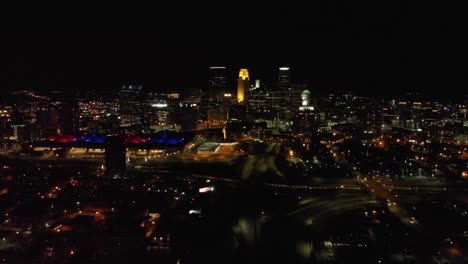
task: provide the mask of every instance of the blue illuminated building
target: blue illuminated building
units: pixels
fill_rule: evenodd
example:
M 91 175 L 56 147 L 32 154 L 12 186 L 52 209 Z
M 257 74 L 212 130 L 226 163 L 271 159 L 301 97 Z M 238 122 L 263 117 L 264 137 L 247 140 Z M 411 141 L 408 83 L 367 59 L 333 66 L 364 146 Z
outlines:
M 155 143 L 164 144 L 175 145 L 184 141 L 185 140 L 183 137 L 181 138 L 170 137 L 166 135 L 162 135 L 162 136 L 155 137 L 151 137 L 151 138 L 149 141 L 149 143 Z
M 87 135 L 82 137 L 82 141 L 84 142 L 95 143 L 103 143 L 107 140 L 108 136 L 106 135 L 99 135 L 93 134 L 91 135 Z
M 176 145 L 180 143 L 185 141 L 185 137 L 169 136 L 165 134 L 163 135 L 158 135 L 150 137 L 149 140 L 145 140 L 141 142 L 133 140 L 136 138 L 139 139 L 139 137 L 131 137 L 128 141 L 127 139 L 127 143 L 134 144 L 146 144 L 144 143 L 153 144 L 159 144 Z M 80 142 L 93 143 L 102 144 L 108 139 L 107 135 L 92 134 L 90 135 L 86 135 L 81 138 Z

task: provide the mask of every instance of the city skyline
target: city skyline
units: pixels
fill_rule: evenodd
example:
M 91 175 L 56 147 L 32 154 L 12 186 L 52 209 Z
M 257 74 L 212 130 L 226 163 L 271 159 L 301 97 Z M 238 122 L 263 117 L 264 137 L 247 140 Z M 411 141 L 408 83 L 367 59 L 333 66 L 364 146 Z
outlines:
M 2 263 L 111 263 L 116 264 L 139 263 L 186 264 L 209 263 L 306 263 L 327 264 L 350 263 L 442 263 L 449 264 L 468 263 L 468 77 L 465 9 L 450 3 L 412 3 L 405 1 L 354 1 L 318 0 L 299 3 L 271 1 L 260 6 L 248 1 L 210 3 L 162 1 L 146 4 L 129 1 L 123 3 L 79 0 L 63 0 L 56 3 L 45 1 L 27 4 L 15 0 L 3 5 L 0 20 L 0 201 L 0 259 Z

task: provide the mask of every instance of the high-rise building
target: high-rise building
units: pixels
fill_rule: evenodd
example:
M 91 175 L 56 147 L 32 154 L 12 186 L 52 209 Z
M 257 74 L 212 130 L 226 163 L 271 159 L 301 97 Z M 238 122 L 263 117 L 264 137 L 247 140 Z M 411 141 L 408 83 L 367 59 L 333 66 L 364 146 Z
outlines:
M 309 90 L 304 90 L 301 94 L 301 106 L 310 106 L 311 104 L 311 94 Z
M 141 97 L 142 85 L 124 85 L 121 90 L 119 95 L 120 113 L 120 126 L 124 128 L 134 127 L 135 126 L 141 124 L 141 115 L 142 117 L 141 109 L 142 111 L 141 102 Z
M 105 169 L 106 169 L 105 173 L 107 177 L 114 178 L 126 178 L 126 150 L 124 138 L 121 136 L 112 136 L 107 139 L 105 143 Z
M 247 69 L 240 69 L 237 86 L 237 100 L 239 105 L 246 105 L 246 104 L 248 100 L 248 92 L 249 94 L 250 83 L 249 74 Z
M 306 84 L 293 84 L 295 85 L 291 85 L 291 90 L 289 104 L 290 108 L 294 111 L 295 109 L 299 109 L 297 108 L 302 105 L 302 102 L 301 95 L 304 90 L 308 90 L 308 85 Z
M 290 67 L 279 67 L 278 80 L 276 88 L 278 88 L 274 92 L 274 97 L 275 97 L 273 101 L 274 105 L 272 106 L 277 110 L 277 115 L 281 121 L 287 122 L 291 120 L 291 110 L 290 108 L 291 104 L 290 100 L 291 96 L 290 71 Z
M 279 70 L 278 87 L 280 91 L 289 92 L 290 90 L 290 68 L 288 67 L 280 67 Z
M 202 93 L 201 89 L 197 88 L 186 88 L 183 94 L 182 105 L 194 107 L 200 107 L 201 101 Z
M 226 75 L 226 67 L 222 66 L 214 66 L 210 67 L 209 78 L 209 82 L 207 88 L 203 89 L 202 93 L 200 109 L 202 119 L 207 121 L 208 117 L 208 112 L 218 111 L 221 105 L 223 104 L 224 94 L 229 93 L 227 86 Z
M 61 129 L 64 134 L 70 134 L 74 135 L 78 133 L 79 131 L 79 124 L 80 110 L 78 102 L 75 100 L 70 100 L 64 100 L 61 102 L 59 115 L 60 125 Z
M 261 87 L 261 80 L 257 79 L 255 80 L 255 84 L 254 88 L 257 89 Z
M 210 71 L 209 86 L 208 90 L 214 94 L 218 95 L 219 94 L 223 94 L 227 92 L 226 69 L 226 67 L 222 66 L 212 66 L 214 67 L 210 67 Z
M 291 118 L 288 119 L 284 117 L 291 112 L 290 108 L 293 107 L 289 104 L 285 104 L 287 101 L 283 93 L 279 91 L 277 86 L 272 87 L 266 82 L 260 82 L 258 88 L 257 85 L 251 87 L 248 105 L 248 114 L 249 118 L 258 121 L 265 121 L 270 129 L 274 129 L 279 132 L 289 132 L 291 128 L 292 120 Z M 300 92 L 298 97 L 300 101 Z
M 295 133 L 308 134 L 312 134 L 316 132 L 318 124 L 314 106 L 310 103 L 312 102 L 311 97 L 311 92 L 308 90 L 303 90 L 300 96 L 301 102 L 301 106 L 298 107 L 296 111 L 294 111 L 294 123 L 293 130 Z
M 266 82 L 263 82 L 259 80 L 256 80 L 255 85 L 250 92 L 248 106 L 249 112 L 249 116 L 254 119 L 261 120 L 273 120 L 273 118 L 276 118 L 276 113 L 273 108 L 274 96 L 275 92 L 272 91 Z
M 49 109 L 43 110 L 39 110 L 37 113 L 37 119 L 41 129 L 41 136 L 46 137 L 57 134 L 58 124 L 58 112 L 55 108 L 51 108 Z

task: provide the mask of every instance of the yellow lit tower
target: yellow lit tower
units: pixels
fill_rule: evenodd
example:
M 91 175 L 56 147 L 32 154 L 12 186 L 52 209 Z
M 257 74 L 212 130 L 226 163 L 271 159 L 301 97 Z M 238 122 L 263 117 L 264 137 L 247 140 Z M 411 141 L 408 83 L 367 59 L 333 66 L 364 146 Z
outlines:
M 237 87 L 237 100 L 239 105 L 246 105 L 248 98 L 248 94 L 250 85 L 249 78 L 249 74 L 247 69 L 240 69 Z

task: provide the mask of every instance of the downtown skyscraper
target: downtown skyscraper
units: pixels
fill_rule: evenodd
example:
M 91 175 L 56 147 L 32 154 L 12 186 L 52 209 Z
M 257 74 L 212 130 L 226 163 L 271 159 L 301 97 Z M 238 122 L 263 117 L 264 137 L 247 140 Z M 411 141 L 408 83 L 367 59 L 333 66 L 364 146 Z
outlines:
M 250 86 L 250 82 L 249 73 L 247 69 L 240 69 L 239 74 L 237 88 L 237 100 L 239 105 L 244 105 L 249 102 L 248 101 L 248 95 Z
M 208 92 L 214 94 L 224 93 L 227 92 L 226 68 L 227 67 L 221 66 L 212 66 L 209 73 L 210 75 L 209 79 Z
M 208 85 L 202 89 L 202 92 L 200 110 L 201 117 L 204 121 L 208 119 L 208 113 L 214 109 L 218 109 L 223 102 L 224 94 L 229 92 L 227 87 L 226 70 L 226 66 L 213 66 L 209 68 L 209 76 Z

